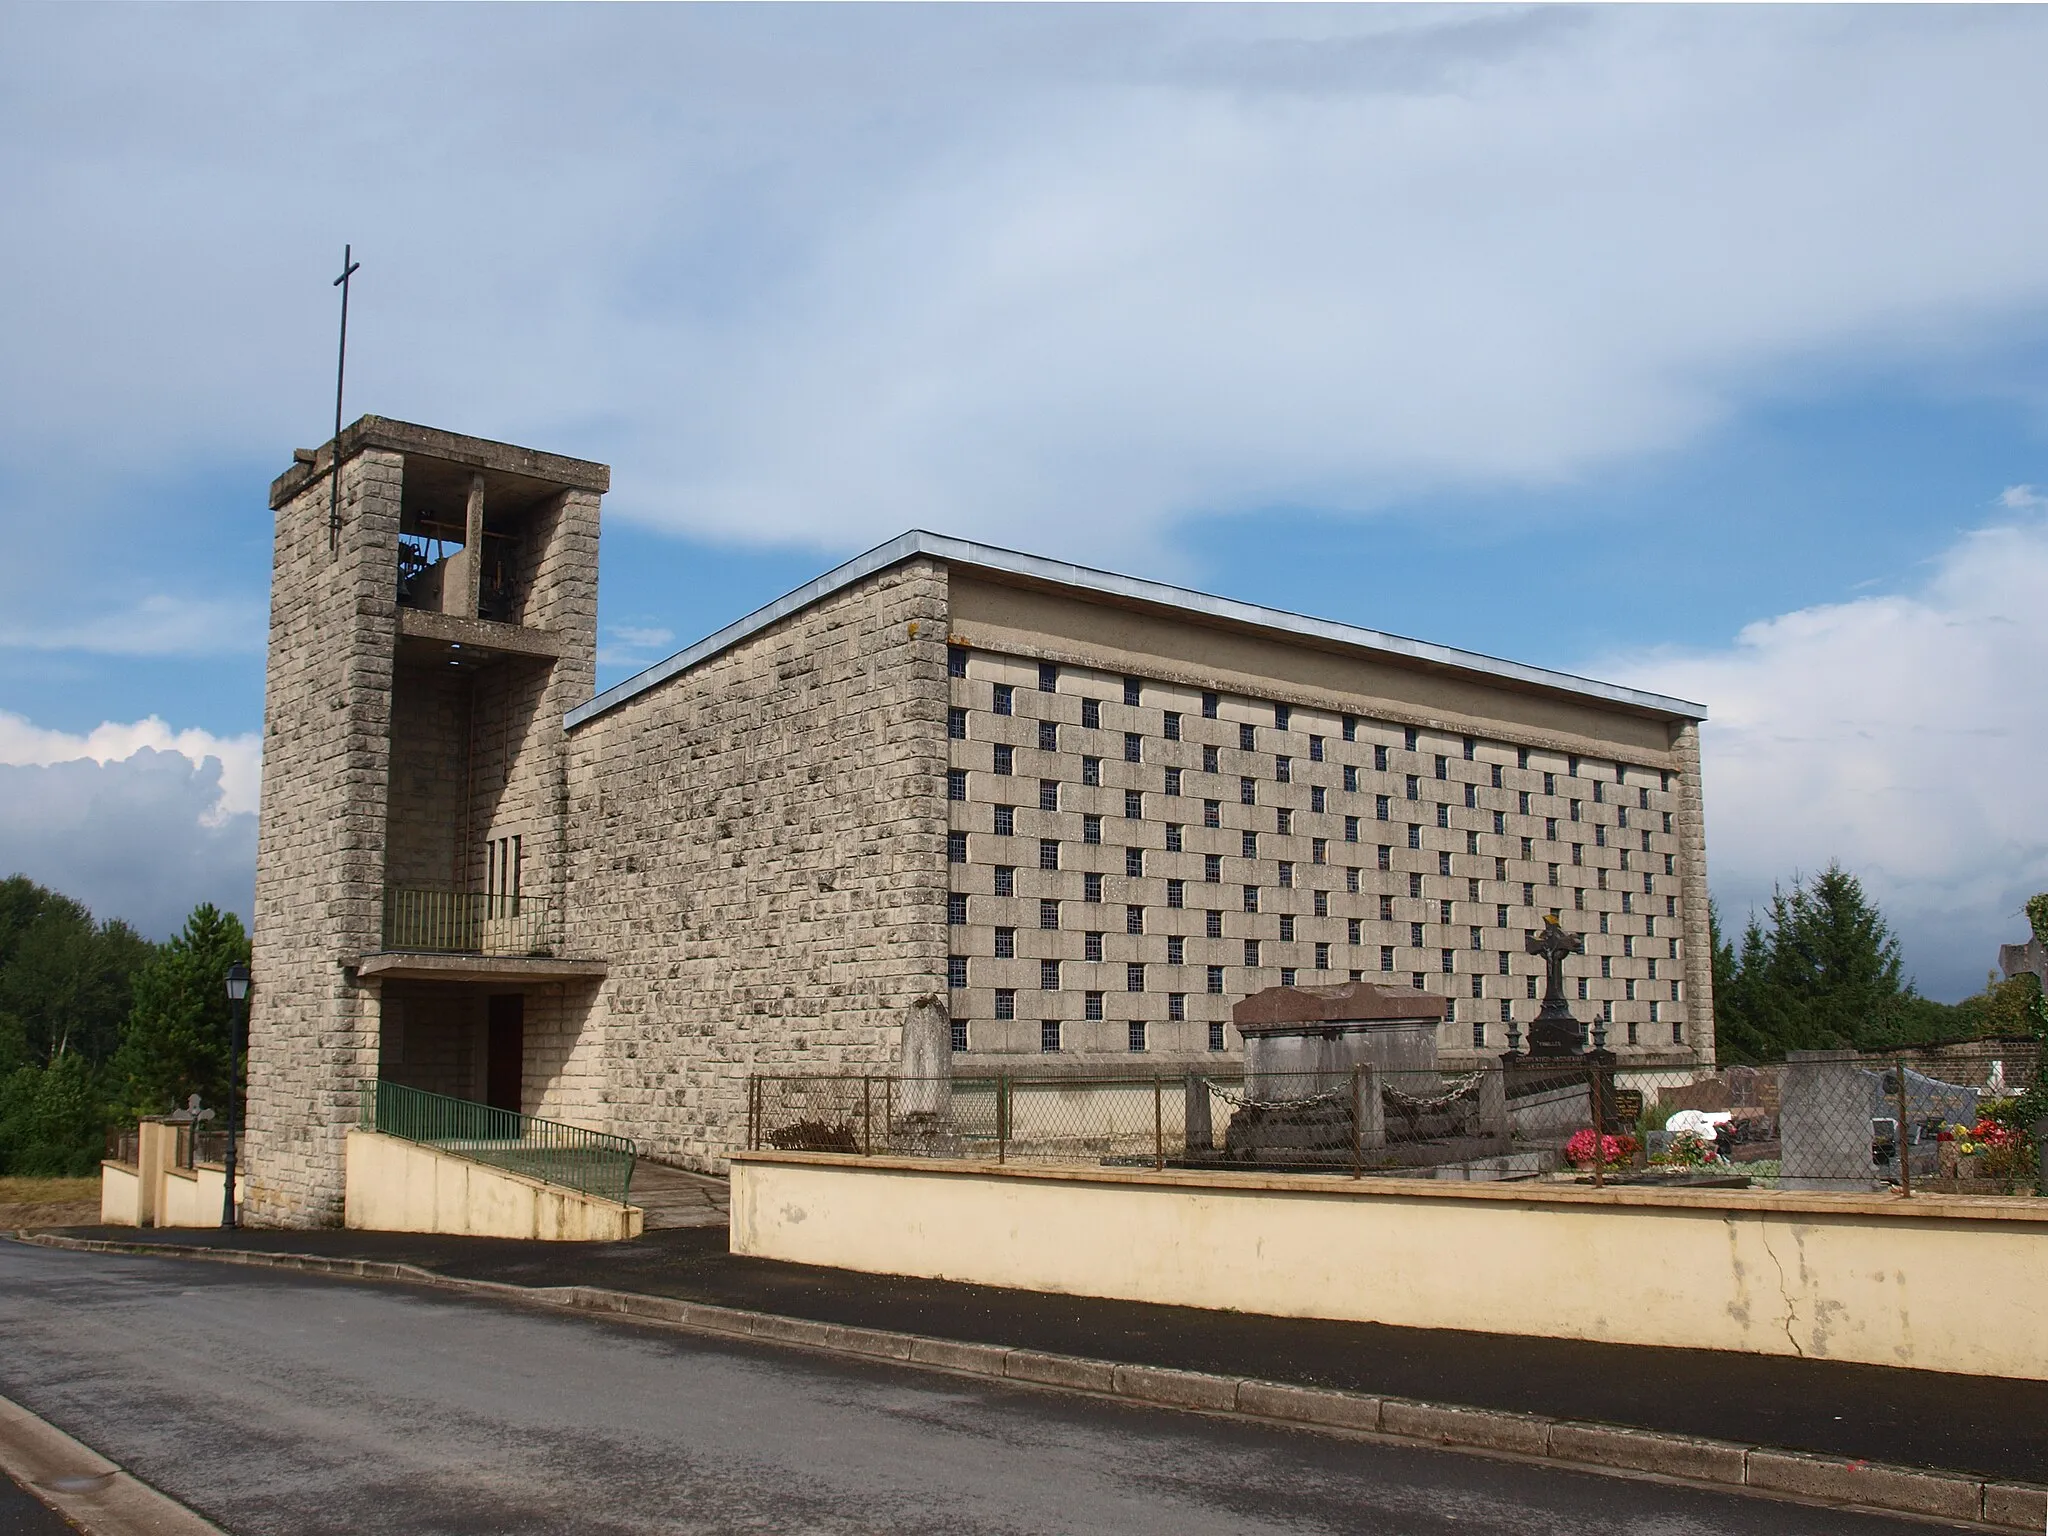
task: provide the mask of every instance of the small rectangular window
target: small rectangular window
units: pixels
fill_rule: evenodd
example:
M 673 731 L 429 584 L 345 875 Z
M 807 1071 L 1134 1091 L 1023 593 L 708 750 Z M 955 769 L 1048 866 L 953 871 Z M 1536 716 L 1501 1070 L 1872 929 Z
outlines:
M 1014 748 L 1006 744 L 996 744 L 992 749 L 992 772 L 999 776 L 1009 776 L 1013 775 L 1014 757 Z
M 1144 1053 L 1147 1048 L 1147 1026 L 1144 1022 L 1133 1021 L 1128 1024 L 1128 1050 L 1133 1053 Z
M 1253 831 L 1242 831 L 1241 836 L 1241 856 L 1247 858 L 1256 858 L 1258 852 L 1257 833 Z
M 1409 727 L 1404 729 L 1404 746 L 1407 751 L 1412 752 L 1418 750 L 1419 740 L 1419 733 L 1417 728 Z
M 1375 744 L 1374 749 L 1374 770 L 1378 772 L 1385 772 L 1388 768 L 1388 748 L 1383 744 Z
M 1202 763 L 1202 771 L 1206 773 L 1218 773 L 1220 769 L 1220 762 L 1219 749 L 1212 745 L 1205 745 L 1202 749 L 1203 758 Z
M 1326 792 L 1322 786 L 1312 786 L 1310 793 L 1310 807 L 1311 813 L 1323 813 L 1326 809 Z
M 1081 701 L 1081 726 L 1087 729 L 1098 729 L 1100 725 L 1100 701 L 1092 698 Z
M 1449 759 L 1445 756 L 1440 754 L 1435 756 L 1434 761 L 1435 777 L 1439 780 L 1448 780 L 1448 765 Z
M 1056 1021 L 1041 1021 L 1041 1053 L 1058 1053 L 1061 1048 L 1061 1024 Z
M 1184 907 L 1185 889 L 1185 880 L 1176 878 L 1167 880 L 1167 904 L 1169 908 L 1178 909 Z
M 1450 807 L 1446 804 L 1438 804 L 1436 808 L 1436 823 L 1439 828 L 1448 828 L 1450 824 L 1449 813 Z
M 1221 855 L 1209 854 L 1204 856 L 1204 880 L 1208 883 L 1220 881 L 1221 865 Z
M 961 1052 L 969 1049 L 968 1024 L 963 1020 L 955 1019 L 951 1021 L 949 1033 L 951 1050 Z
M 1126 962 L 1126 990 L 1130 993 L 1141 993 L 1145 991 L 1145 965 L 1141 962 Z
M 966 678 L 968 653 L 964 647 L 948 646 L 948 669 L 950 677 Z
M 1046 811 L 1057 811 L 1059 807 L 1059 780 L 1041 780 L 1039 788 L 1039 809 Z
M 1257 968 L 1260 964 L 1260 941 L 1256 939 L 1245 939 L 1243 943 L 1243 964 L 1249 968 Z
M 1345 816 L 1343 824 L 1343 838 L 1348 843 L 1358 843 L 1360 834 L 1360 819 L 1356 816 Z M 1384 808 L 1384 799 L 1382 799 L 1382 808 Z M 1385 819 L 1383 814 L 1381 819 Z
M 1204 718 L 1214 719 L 1218 717 L 1219 697 L 1215 691 L 1205 691 L 1202 696 L 1202 714 Z
M 1314 947 L 1315 967 L 1320 970 L 1327 970 L 1330 966 L 1330 945 L 1326 942 L 1317 942 Z
M 966 925 L 968 918 L 968 898 L 966 894 L 955 892 L 948 895 L 948 922 L 950 926 Z
M 1142 905 L 1127 905 L 1127 934 L 1141 934 L 1145 931 L 1144 918 L 1144 909 Z
M 993 831 L 998 836 L 1014 836 L 1014 806 L 1000 805 L 994 808 Z
M 1357 722 L 1356 717 L 1346 713 L 1342 718 L 1341 727 L 1342 739 L 1348 742 L 1355 741 Z
M 1180 935 L 1170 935 L 1167 940 L 1167 964 L 1172 965 L 1180 965 L 1185 963 L 1185 937 Z
M 1450 974 L 1454 972 L 1455 951 L 1451 949 L 1441 949 L 1440 954 L 1440 961 L 1441 971 L 1446 974 Z
M 1015 927 L 998 926 L 994 931 L 994 953 L 996 958 L 1007 959 L 1015 957 Z
M 1419 775 L 1410 774 L 1405 777 L 1405 798 L 1411 801 L 1419 800 Z
M 1415 823 L 1408 826 L 1408 848 L 1421 849 L 1421 827 Z
M 948 837 L 948 863 L 963 864 L 968 861 L 967 833 L 962 832 L 949 832 Z
M 1240 802 L 1247 805 L 1256 804 L 1257 799 L 1256 788 L 1256 779 L 1250 776 L 1240 776 Z
M 1102 877 L 1100 873 L 1084 873 L 1084 902 L 1099 903 L 1102 899 Z
M 1278 884 L 1284 888 L 1292 888 L 1294 884 L 1294 863 L 1290 861 L 1281 861 L 1278 865 Z
M 1040 990 L 1053 991 L 1060 989 L 1060 961 L 1056 959 L 1041 959 L 1040 964 Z
M 1059 842 L 1055 839 L 1039 839 L 1039 869 L 1044 870 L 1056 870 L 1060 867 L 1059 852 Z
M 965 989 L 968 985 L 969 966 L 967 956 L 953 955 L 948 957 L 948 986 L 954 990 Z
M 1328 891 L 1318 890 L 1313 893 L 1312 900 L 1312 907 L 1313 915 L 1317 917 L 1326 917 L 1328 913 Z
M 1185 1020 L 1185 993 L 1172 993 L 1168 995 L 1167 1006 L 1169 1021 L 1180 1022 Z
M 1292 759 L 1288 756 L 1275 756 L 1275 777 L 1277 782 L 1284 783 L 1291 782 L 1291 769 Z
M 1389 922 L 1395 920 L 1394 899 L 1392 895 L 1382 893 L 1378 899 L 1378 916 L 1380 921 Z
M 1438 921 L 1444 924 L 1452 923 L 1454 915 L 1453 903 L 1446 899 L 1440 899 L 1438 903 L 1439 912 Z
M 1043 930 L 1058 930 L 1061 925 L 1059 900 L 1050 898 L 1041 898 L 1039 902 L 1039 927 Z
M 1392 849 L 1391 845 L 1378 845 L 1377 852 L 1377 868 L 1381 871 L 1389 871 L 1391 867 L 1391 857 Z M 1355 882 L 1351 889 L 1356 890 Z
M 1102 816 L 1093 814 L 1083 814 L 1083 844 L 1099 844 L 1102 840 Z
M 1207 968 L 1206 983 L 1207 993 L 1211 995 L 1222 995 L 1225 989 L 1224 984 L 1224 967 L 1217 965 L 1212 965 Z
M 1164 739 L 1175 741 L 1181 740 L 1181 723 L 1182 717 L 1179 712 L 1168 711 L 1164 716 L 1163 733 Z
M 1221 939 L 1223 936 L 1222 911 L 1210 911 L 1205 914 L 1205 936 L 1210 939 Z
M 1081 784 L 1090 787 L 1099 786 L 1101 762 L 1100 758 L 1091 756 L 1083 756 L 1081 760 Z
M 1410 922 L 1410 948 L 1421 948 L 1424 943 L 1424 925 L 1420 922 Z
M 1256 749 L 1255 727 L 1248 723 L 1239 723 L 1239 749 L 1245 751 L 1252 751 Z
M 1007 716 L 1013 714 L 1013 686 L 1006 684 L 996 684 L 993 688 L 992 710 L 996 715 Z
M 1125 872 L 1127 877 L 1135 878 L 1142 877 L 1144 872 L 1144 850 L 1139 847 L 1127 847 L 1125 851 Z
M 1182 792 L 1182 770 L 1178 768 L 1166 768 L 1164 775 L 1164 793 L 1169 796 L 1178 797 Z
M 1167 824 L 1165 830 L 1165 847 L 1168 852 L 1177 853 L 1183 851 L 1183 828 L 1178 824 Z
M 1292 829 L 1292 810 L 1285 807 L 1276 808 L 1276 820 L 1275 829 L 1277 834 L 1284 836 L 1291 835 Z
M 1464 803 L 1466 808 L 1477 808 L 1477 785 L 1468 783 L 1464 787 Z
M 1058 750 L 1058 730 L 1056 722 L 1043 720 L 1037 724 L 1037 749 L 1044 752 L 1053 752 Z
M 967 712 L 963 707 L 949 707 L 948 716 L 948 734 L 950 739 L 965 739 L 967 735 Z
M 1556 793 L 1556 775 L 1550 771 L 1544 771 L 1542 778 L 1543 787 L 1541 792 L 1547 797 L 1554 797 Z
M 1219 1022 L 1212 1022 L 1207 1025 L 1208 1049 L 1213 1052 L 1220 1052 L 1225 1050 L 1225 1026 Z
M 1358 769 L 1353 765 L 1345 765 L 1342 770 L 1342 787 L 1347 792 L 1356 792 L 1358 788 Z
M 1292 914 L 1281 914 L 1279 920 L 1279 938 L 1284 942 L 1292 942 L 1295 938 L 1295 920 Z
M 1089 931 L 1084 934 L 1084 960 L 1091 962 L 1100 962 L 1103 958 L 1103 946 L 1104 934 L 1099 931 Z
M 963 769 L 952 769 L 948 771 L 947 791 L 949 801 L 965 801 L 967 797 L 967 772 Z
M 1380 971 L 1390 973 L 1395 969 L 1395 947 L 1388 945 L 1382 945 L 1380 951 Z
M 1141 679 L 1133 677 L 1125 677 L 1122 684 L 1124 705 L 1128 707 L 1137 707 L 1141 705 L 1142 691 Z
M 1247 885 L 1241 888 L 1242 910 L 1248 913 L 1256 913 L 1259 909 L 1259 888 L 1254 885 Z
M 1040 662 L 1037 669 L 1039 691 L 1049 693 L 1057 691 L 1059 668 L 1057 664 L 1049 662 Z
M 1137 763 L 1142 761 L 1143 738 L 1141 733 L 1127 732 L 1124 735 L 1124 758 L 1126 762 Z
M 1309 757 L 1312 762 L 1321 762 L 1325 760 L 1325 749 L 1324 736 L 1312 734 L 1309 737 Z
M 1103 993 L 1099 991 L 1089 991 L 1084 994 L 1084 1018 L 1089 1021 L 1101 1021 L 1103 1017 Z
M 1318 837 L 1311 840 L 1311 863 L 1320 866 L 1326 862 L 1327 854 L 1327 842 L 1325 838 Z
M 1496 836 L 1505 836 L 1507 831 L 1506 822 L 1506 813 L 1496 810 L 1493 814 L 1493 831 Z
M 995 866 L 993 874 L 995 895 L 1003 897 L 1013 896 L 1015 883 L 1015 866 Z

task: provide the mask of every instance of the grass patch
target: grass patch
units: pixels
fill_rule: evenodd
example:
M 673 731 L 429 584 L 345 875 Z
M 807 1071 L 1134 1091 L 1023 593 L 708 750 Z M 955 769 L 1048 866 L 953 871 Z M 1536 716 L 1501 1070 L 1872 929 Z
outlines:
M 44 1177 L 14 1177 L 0 1176 L 0 1206 L 50 1206 L 89 1202 L 96 1205 L 100 1196 L 100 1180 L 95 1177 L 66 1178 Z

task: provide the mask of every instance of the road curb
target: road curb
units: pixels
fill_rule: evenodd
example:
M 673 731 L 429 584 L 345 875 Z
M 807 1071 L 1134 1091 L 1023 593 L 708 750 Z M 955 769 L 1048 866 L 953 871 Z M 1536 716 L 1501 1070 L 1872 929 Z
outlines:
M 2048 1533 L 2048 1487 L 1581 1421 L 1417 1401 L 900 1333 L 590 1286 L 532 1287 L 456 1278 L 407 1264 L 16 1232 L 17 1241 L 62 1250 L 192 1258 L 406 1283 L 575 1311 L 599 1312 L 719 1336 L 748 1339 L 1170 1408 L 1372 1436 L 1384 1440 L 1537 1460 L 1588 1472 L 1648 1475 L 1700 1486 L 1849 1509 L 1933 1519 L 2003 1532 Z
M 12 1400 L 0 1396 L 0 1469 L 24 1486 L 61 1517 L 91 1536 L 226 1536 L 220 1528 Z

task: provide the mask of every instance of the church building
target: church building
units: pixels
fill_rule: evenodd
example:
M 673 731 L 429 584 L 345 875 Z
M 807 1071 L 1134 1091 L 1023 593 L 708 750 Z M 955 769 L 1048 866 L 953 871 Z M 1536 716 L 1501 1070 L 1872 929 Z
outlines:
M 1091 1073 L 1223 1070 L 1242 1055 L 1232 1004 L 1273 984 L 1397 981 L 1441 999 L 1440 1056 L 1448 1068 L 1509 1050 L 1536 1012 L 1541 963 L 1523 944 L 1550 909 L 1587 937 L 1576 1010 L 1627 1068 L 1710 1066 L 1714 1048 L 1697 704 L 919 530 L 901 534 L 601 694 L 594 687 L 602 465 L 369 416 L 319 450 L 301 450 L 270 491 L 276 519 L 249 1055 L 248 1211 L 255 1220 L 299 1226 L 340 1220 L 344 1140 L 367 1082 L 389 1082 L 632 1137 L 644 1154 L 712 1171 L 745 1139 L 750 1074 L 895 1070 L 910 1013 L 945 1008 L 957 1072 Z

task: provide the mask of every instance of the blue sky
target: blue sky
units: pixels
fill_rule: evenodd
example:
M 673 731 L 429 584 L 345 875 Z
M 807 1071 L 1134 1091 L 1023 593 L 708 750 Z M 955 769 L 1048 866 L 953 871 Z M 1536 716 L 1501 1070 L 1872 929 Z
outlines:
M 1970 991 L 2048 873 L 2048 709 L 2037 679 L 2048 641 L 2048 263 L 2046 15 L 2029 8 L 320 8 L 9 8 L 0 75 L 0 190 L 19 217 L 0 257 L 0 819 L 0 858 L 160 933 L 201 895 L 246 909 L 268 558 L 267 480 L 328 430 L 339 247 L 357 247 L 349 406 L 611 462 L 603 563 L 601 679 L 611 682 L 902 527 L 920 525 L 1704 699 L 1716 712 L 1706 738 L 1710 873 L 1735 913 L 1832 856 L 1866 876 L 1935 996 Z

